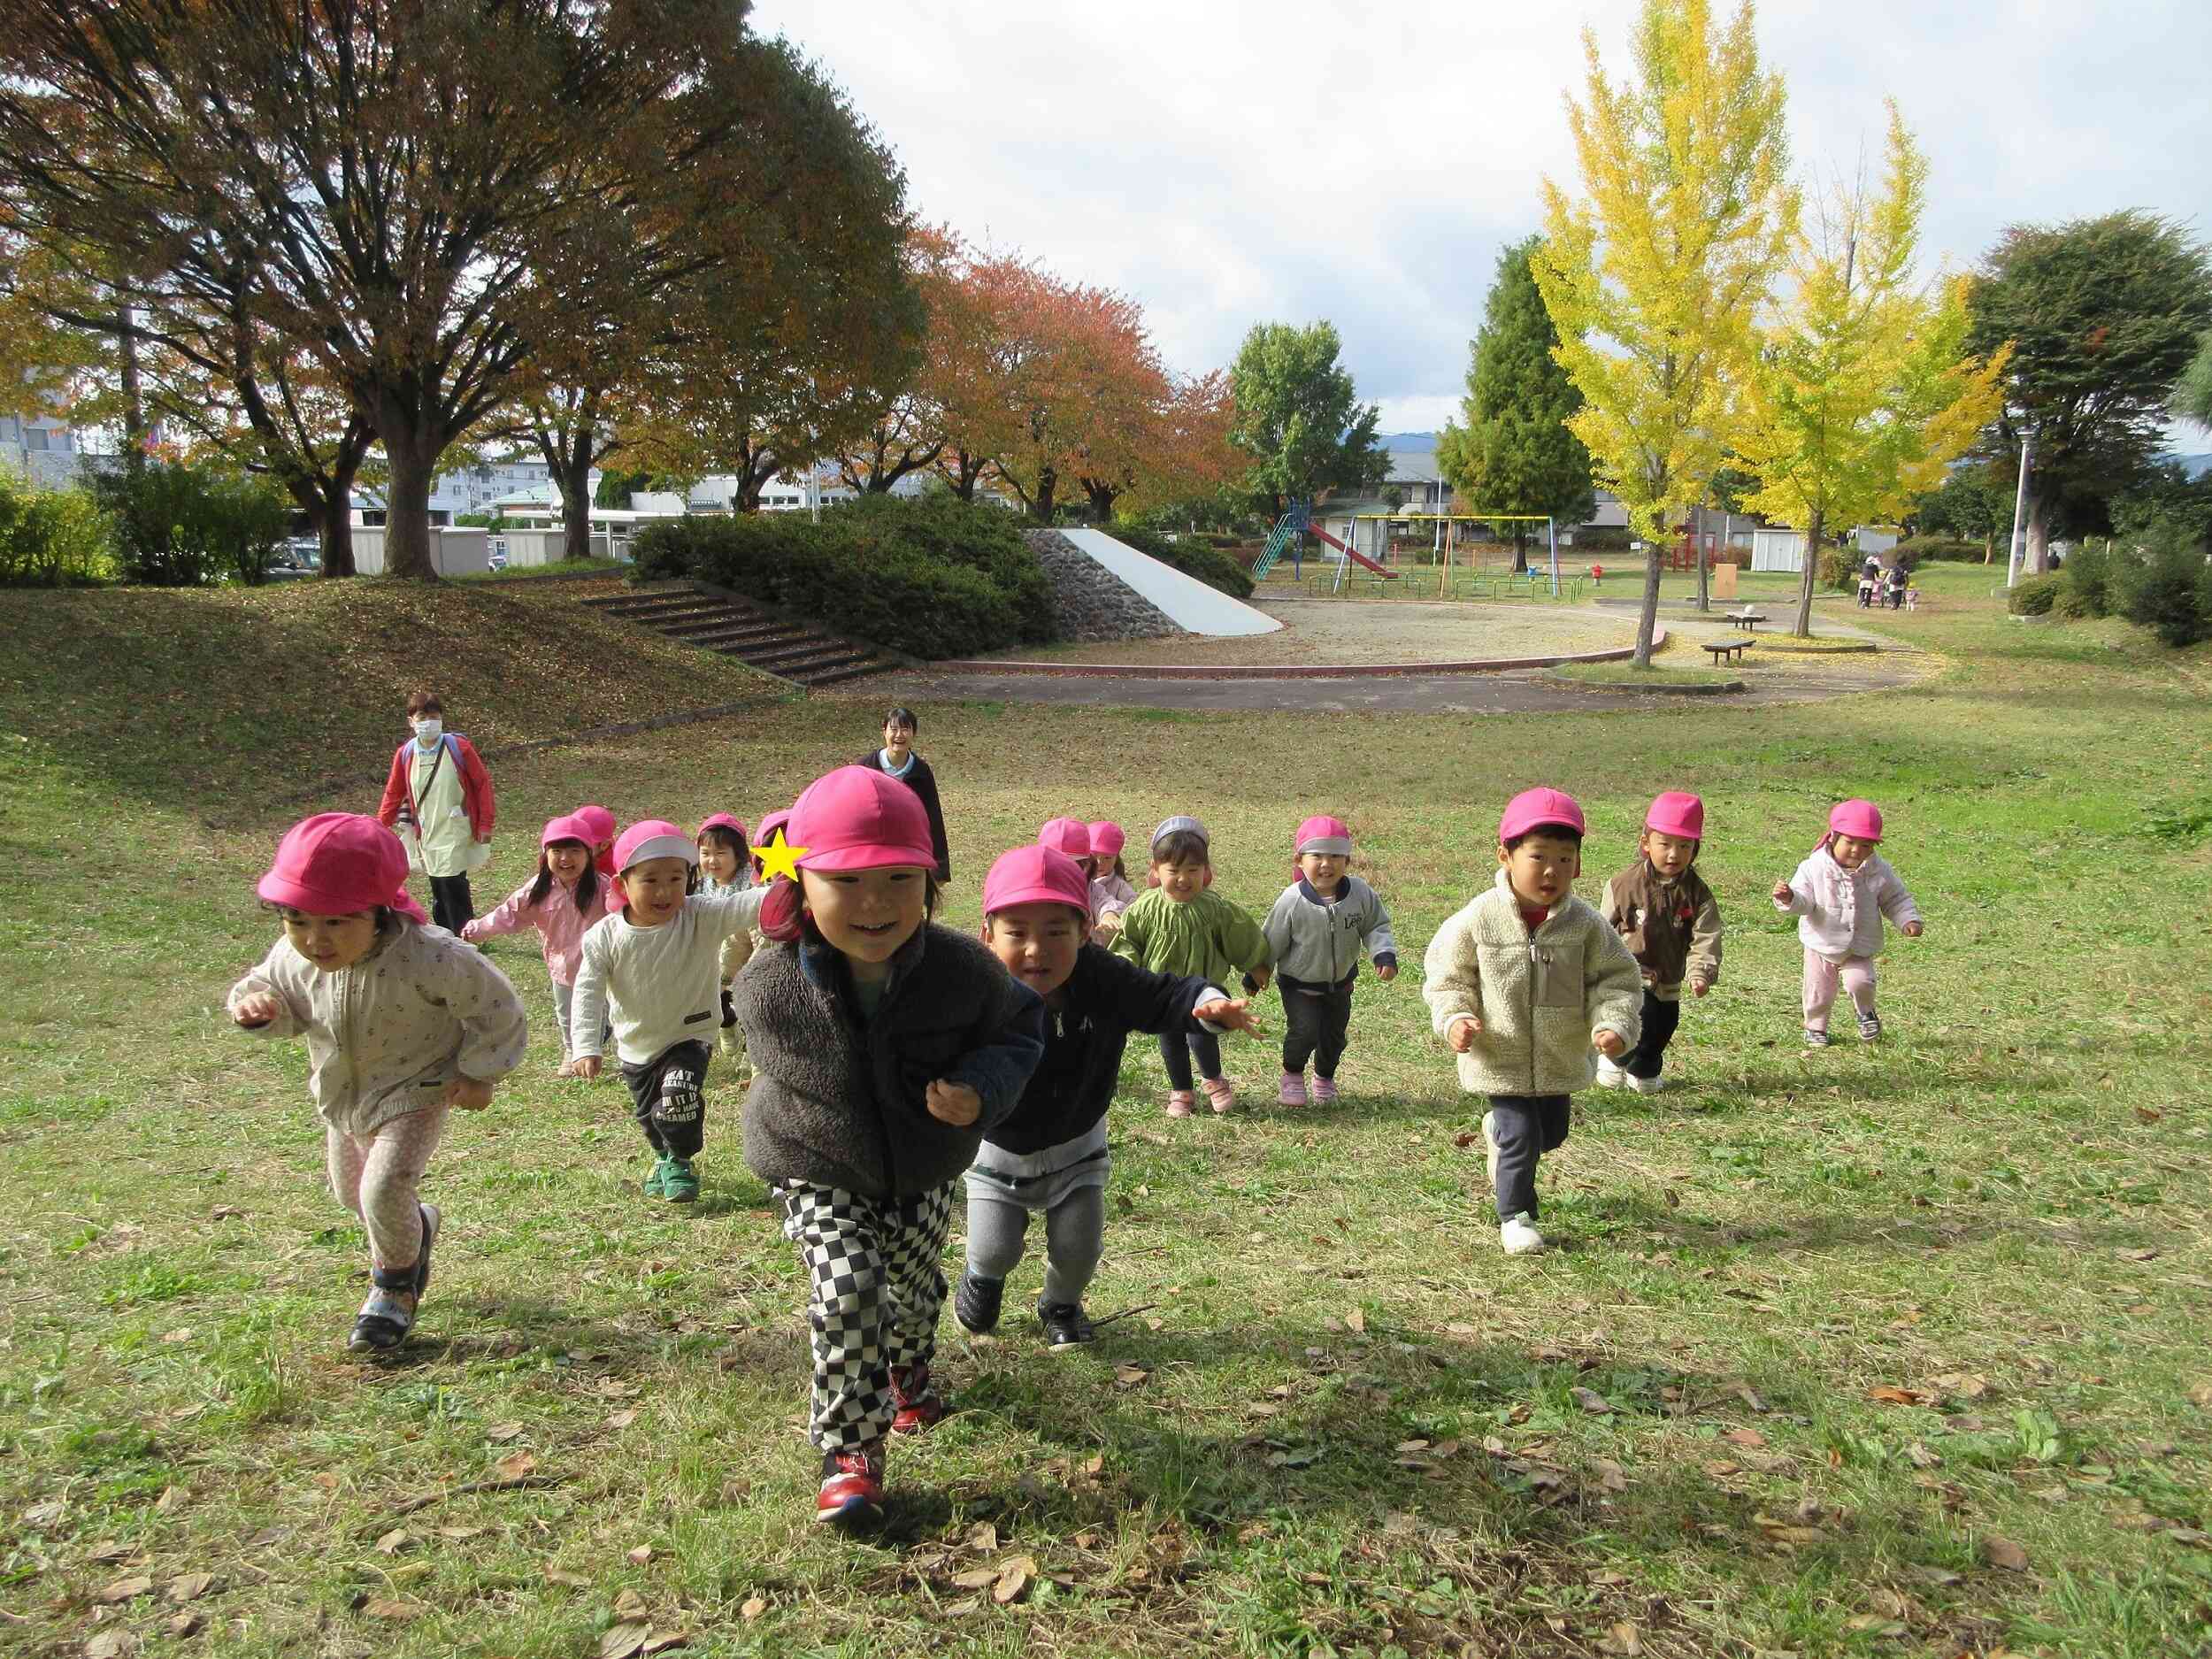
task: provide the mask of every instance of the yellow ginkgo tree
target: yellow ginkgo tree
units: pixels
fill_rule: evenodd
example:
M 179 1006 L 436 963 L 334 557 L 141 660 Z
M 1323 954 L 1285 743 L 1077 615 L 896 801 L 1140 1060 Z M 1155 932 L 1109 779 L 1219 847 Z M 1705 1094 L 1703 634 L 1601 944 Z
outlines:
M 1632 41 L 1636 81 L 1616 86 L 1605 77 L 1594 35 L 1586 31 L 1586 99 L 1567 106 L 1585 196 L 1574 199 L 1547 178 L 1545 233 L 1530 265 L 1561 341 L 1554 354 L 1586 402 L 1566 423 L 1590 452 L 1597 480 L 1616 494 L 1649 549 L 1635 662 L 1648 666 L 1657 606 L 1662 540 L 1672 519 L 1699 502 L 1729 452 L 1736 396 L 1752 353 L 1753 326 L 1794 232 L 1797 196 L 1788 180 L 1782 78 L 1761 70 L 1748 0 L 1724 27 L 1716 25 L 1706 0 L 1644 0 Z
M 1874 195 L 1860 188 L 1827 194 L 1792 247 L 1792 289 L 1763 336 L 1747 379 L 1735 444 L 1740 465 L 1760 482 L 1746 508 L 1808 534 L 1793 631 L 1806 638 L 1824 537 L 1832 529 L 1880 520 L 1900 511 L 1909 498 L 1940 483 L 1949 463 L 1971 444 L 1996 411 L 2008 347 L 1978 361 L 1963 349 L 1969 326 L 1964 276 L 1929 285 L 1914 270 L 1928 168 L 1893 102 L 1889 110 L 1884 177 Z

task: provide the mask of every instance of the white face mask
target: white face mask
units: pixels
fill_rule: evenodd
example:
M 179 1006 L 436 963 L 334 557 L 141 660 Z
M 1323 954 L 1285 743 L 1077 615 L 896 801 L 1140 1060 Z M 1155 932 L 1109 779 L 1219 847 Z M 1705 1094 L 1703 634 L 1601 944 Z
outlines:
M 426 717 L 413 720 L 413 729 L 418 741 L 426 745 L 433 743 L 442 734 L 442 724 L 439 718 Z

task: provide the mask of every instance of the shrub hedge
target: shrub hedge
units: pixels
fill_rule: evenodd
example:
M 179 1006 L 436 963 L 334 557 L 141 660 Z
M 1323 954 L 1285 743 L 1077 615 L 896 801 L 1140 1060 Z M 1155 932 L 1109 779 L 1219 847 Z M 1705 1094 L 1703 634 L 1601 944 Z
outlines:
M 927 660 L 962 657 L 1016 644 L 1047 642 L 1055 636 L 1052 587 L 1010 515 L 997 507 L 964 503 L 949 495 L 909 500 L 878 495 L 825 510 L 819 525 L 800 513 L 757 514 L 729 518 L 693 517 L 651 526 L 637 537 L 633 549 L 639 580 L 693 578 L 732 589 L 873 644 Z
M 1911 570 L 1922 564 L 1940 561 L 1981 563 L 1985 550 L 1980 543 L 1953 537 L 1924 534 L 1900 541 L 1893 555 L 1902 561 L 1906 569 Z
M 1239 600 L 1248 598 L 1256 586 L 1243 566 L 1233 556 L 1188 534 L 1171 542 L 1161 533 L 1134 526 L 1117 525 L 1108 532 L 1116 539 Z
M 82 489 L 37 490 L 9 469 L 0 467 L 0 587 L 67 587 L 96 585 L 112 579 L 114 572 L 111 529 L 92 497 Z
M 2032 616 L 2046 616 L 2051 613 L 2058 599 L 2062 580 L 2062 573 L 2026 577 L 2016 582 L 2008 592 L 2007 603 L 2008 611 L 2016 615 Z

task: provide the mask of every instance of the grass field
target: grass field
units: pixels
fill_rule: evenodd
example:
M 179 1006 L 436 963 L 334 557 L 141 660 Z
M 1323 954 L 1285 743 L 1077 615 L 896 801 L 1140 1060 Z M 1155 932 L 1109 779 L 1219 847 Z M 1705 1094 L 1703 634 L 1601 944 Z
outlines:
M 326 1194 L 302 1048 L 242 1039 L 215 1017 L 226 987 L 273 935 L 250 888 L 281 826 L 307 809 L 373 804 L 410 681 L 442 685 L 456 727 L 520 738 L 735 697 L 649 645 L 633 664 L 525 613 L 507 584 L 422 595 L 296 585 L 250 615 L 225 597 L 147 594 L 0 596 L 0 867 L 6 870 L 0 1028 L 0 1650 L 36 1655 L 630 1655 L 680 1635 L 693 1655 L 2046 1655 L 2109 1659 L 2212 1651 L 2212 1378 L 2204 1029 L 2212 1020 L 2212 787 L 2205 734 L 2212 658 L 2164 655 L 2116 625 L 2025 628 L 1968 599 L 1872 625 L 1944 655 L 1944 669 L 1906 690 L 1793 708 L 1697 699 L 1650 714 L 1368 720 L 964 705 L 920 711 L 954 833 L 950 924 L 972 926 L 982 865 L 1057 811 L 1118 818 L 1137 837 L 1169 811 L 1198 810 L 1215 830 L 1221 891 L 1256 909 L 1279 891 L 1300 816 L 1343 811 L 1410 961 L 1396 984 L 1362 981 L 1340 1102 L 1293 1116 L 1271 1105 L 1272 1048 L 1233 1041 L 1235 1115 L 1171 1123 L 1150 1045 L 1133 1043 L 1118 1105 L 1107 1256 L 1092 1311 L 1151 1304 L 1073 1357 L 1040 1351 L 1025 1264 L 999 1340 L 971 1343 L 946 1316 L 939 1367 L 956 1414 L 892 1458 L 892 1520 L 854 1542 L 811 1526 L 801 1271 L 738 1151 L 736 1090 L 711 1078 L 705 1202 L 680 1213 L 635 1194 L 644 1160 L 620 1087 L 557 1083 L 543 968 L 515 941 L 497 950 L 541 1034 L 489 1112 L 456 1121 L 427 1183 L 449 1218 L 419 1340 L 393 1364 L 359 1363 L 342 1347 L 365 1277 L 362 1233 Z M 1555 1254 L 1508 1262 L 1480 1205 L 1474 1121 L 1419 1001 L 1419 954 L 1443 918 L 1488 881 L 1499 805 L 1537 780 L 1576 791 L 1592 816 L 1585 895 L 1628 860 L 1643 804 L 1662 787 L 1703 792 L 1712 829 L 1702 864 L 1730 922 L 1723 985 L 1686 1013 L 1667 1094 L 1581 1096 L 1573 1136 L 1540 1177 Z M 723 807 L 753 817 L 872 737 L 851 703 L 780 702 L 717 725 L 528 751 L 495 767 L 504 826 L 482 901 L 522 879 L 534 826 L 586 798 L 691 822 Z M 1801 1050 L 1794 933 L 1766 901 L 1843 793 L 1876 798 L 1930 926 L 1883 958 L 1884 1041 Z

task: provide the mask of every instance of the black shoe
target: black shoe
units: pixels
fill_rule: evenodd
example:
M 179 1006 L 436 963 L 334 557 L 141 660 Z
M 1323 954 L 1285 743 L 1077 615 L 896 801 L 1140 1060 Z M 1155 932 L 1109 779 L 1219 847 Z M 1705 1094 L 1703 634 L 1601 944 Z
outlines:
M 1043 1326 L 1049 1350 L 1056 1352 L 1070 1350 L 1094 1340 L 1094 1328 L 1079 1303 L 1048 1303 L 1041 1301 L 1037 1304 L 1037 1314 Z
M 995 1329 L 1001 1316 L 1004 1282 L 982 1279 L 964 1271 L 956 1291 L 954 1305 L 956 1317 L 963 1328 L 973 1335 L 987 1334 Z

